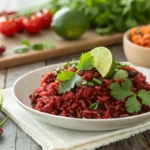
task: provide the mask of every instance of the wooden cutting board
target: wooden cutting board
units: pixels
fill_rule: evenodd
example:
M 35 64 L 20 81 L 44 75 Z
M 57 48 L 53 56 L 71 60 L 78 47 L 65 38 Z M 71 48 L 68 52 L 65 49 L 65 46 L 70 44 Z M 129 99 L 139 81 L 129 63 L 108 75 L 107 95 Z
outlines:
M 11 38 L 5 37 L 2 35 L 0 35 L 0 42 L 1 44 L 5 44 L 7 48 L 5 53 L 1 56 L 0 57 L 0 69 L 11 67 L 24 64 L 30 63 L 47 59 L 57 57 L 64 55 L 80 52 L 86 51 L 91 49 L 97 46 L 106 46 L 114 44 L 119 43 L 122 41 L 122 35 L 121 33 L 107 36 L 101 36 L 99 35 L 95 32 L 91 30 L 84 34 L 80 39 L 71 41 L 65 40 L 64 40 L 51 30 L 47 30 L 40 32 L 40 34 L 32 36 L 25 33 L 17 34 L 15 37 Z M 51 39 L 55 45 L 55 48 L 48 50 L 36 51 L 30 50 L 29 52 L 21 54 L 15 54 L 12 50 L 15 46 L 20 45 L 22 40 L 28 40 L 32 43 L 40 42 L 45 40 L 47 39 Z

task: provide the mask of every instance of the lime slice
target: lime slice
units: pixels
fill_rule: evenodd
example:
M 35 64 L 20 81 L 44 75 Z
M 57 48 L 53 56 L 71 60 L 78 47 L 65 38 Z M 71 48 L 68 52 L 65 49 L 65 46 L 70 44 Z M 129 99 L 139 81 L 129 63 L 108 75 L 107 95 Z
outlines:
M 95 48 L 91 50 L 91 54 L 93 55 L 94 59 L 95 63 L 94 61 L 94 66 L 102 76 L 103 77 L 107 78 L 112 76 L 115 70 L 115 61 L 112 55 L 112 54 L 107 48 L 103 47 L 98 47 L 96 48 Z

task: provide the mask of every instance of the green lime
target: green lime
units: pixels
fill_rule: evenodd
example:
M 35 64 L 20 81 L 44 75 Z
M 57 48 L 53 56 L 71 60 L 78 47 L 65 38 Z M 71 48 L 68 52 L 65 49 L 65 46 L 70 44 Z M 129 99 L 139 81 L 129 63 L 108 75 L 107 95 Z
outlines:
M 74 9 L 66 8 L 62 8 L 62 9 L 58 11 L 54 14 L 52 23 L 52 27 L 56 32 L 59 35 L 65 39 L 76 39 L 80 37 L 83 34 L 89 29 L 89 20 L 87 16 L 82 12 Z
M 94 61 L 94 66 L 102 76 L 103 77 L 107 78 L 112 76 L 115 70 L 115 61 L 112 55 L 112 54 L 107 48 L 103 47 L 98 47 L 96 48 L 95 48 L 91 50 L 91 54 L 93 55 L 94 59 L 95 63 Z

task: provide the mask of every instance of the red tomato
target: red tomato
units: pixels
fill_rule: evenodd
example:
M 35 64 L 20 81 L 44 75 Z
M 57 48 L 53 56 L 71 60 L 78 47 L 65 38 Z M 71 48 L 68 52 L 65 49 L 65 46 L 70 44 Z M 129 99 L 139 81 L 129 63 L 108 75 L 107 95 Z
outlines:
M 6 36 L 10 37 L 15 35 L 18 29 L 18 28 L 17 24 L 13 18 L 6 19 L 6 18 L 0 21 L 0 32 Z
M 52 16 L 53 16 L 52 12 L 48 11 L 50 10 L 45 9 L 41 12 L 43 13 L 39 12 L 36 14 L 39 18 L 40 17 L 42 25 L 42 28 L 49 28 L 52 21 Z
M 41 28 L 41 23 L 40 18 L 34 15 L 33 17 L 32 15 L 30 19 L 26 18 L 23 19 L 23 26 L 25 31 L 30 34 L 36 34 L 40 32 Z
M 23 26 L 23 18 L 25 17 L 18 17 L 20 18 L 16 18 L 15 20 L 18 26 L 18 32 L 23 32 L 24 27 Z

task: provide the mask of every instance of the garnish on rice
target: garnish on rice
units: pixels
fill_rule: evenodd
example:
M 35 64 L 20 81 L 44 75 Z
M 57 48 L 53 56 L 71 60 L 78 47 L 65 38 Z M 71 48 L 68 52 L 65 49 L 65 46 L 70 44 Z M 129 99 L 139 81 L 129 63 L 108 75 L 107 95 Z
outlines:
M 140 72 L 127 64 L 123 64 L 115 61 L 111 53 L 107 48 L 101 47 L 96 47 L 92 51 L 81 54 L 79 61 L 75 61 L 67 62 L 66 64 L 52 72 L 48 73 L 42 78 L 41 83 L 41 87 L 36 89 L 32 95 L 30 95 L 31 101 L 34 109 L 47 113 L 55 115 L 59 115 L 67 117 L 80 118 L 91 118 L 95 119 L 102 118 L 100 119 L 111 118 L 118 118 L 136 115 L 148 112 L 150 112 L 150 84 L 146 81 L 146 77 Z

